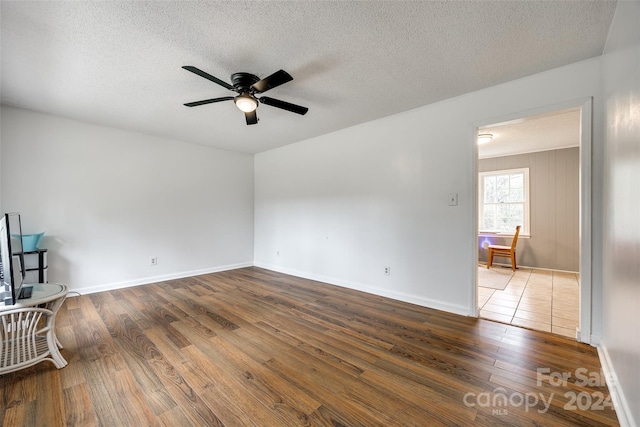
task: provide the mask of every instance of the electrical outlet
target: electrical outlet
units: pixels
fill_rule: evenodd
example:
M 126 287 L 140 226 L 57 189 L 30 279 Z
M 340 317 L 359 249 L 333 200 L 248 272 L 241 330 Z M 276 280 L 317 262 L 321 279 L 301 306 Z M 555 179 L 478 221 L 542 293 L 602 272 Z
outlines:
M 150 265 L 152 266 L 156 266 L 157 264 L 157 257 L 153 257 L 151 258 L 150 259 Z
M 386 275 L 390 275 L 390 267 L 388 266 L 386 267 L 384 267 L 384 274 Z
M 457 206 L 458 204 L 458 193 L 449 193 L 448 202 L 449 206 Z

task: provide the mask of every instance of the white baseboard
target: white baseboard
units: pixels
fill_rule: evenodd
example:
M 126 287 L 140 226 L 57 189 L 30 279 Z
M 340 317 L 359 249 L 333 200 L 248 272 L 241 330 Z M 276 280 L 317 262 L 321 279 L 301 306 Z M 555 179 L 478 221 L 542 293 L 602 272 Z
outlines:
M 437 300 L 425 298 L 415 295 L 402 293 L 374 287 L 363 283 L 348 281 L 340 279 L 301 271 L 287 268 L 281 266 L 263 263 L 259 262 L 255 262 L 254 266 L 294 276 L 338 286 L 363 292 L 425 307 L 444 311 L 465 316 L 469 316 L 469 308 L 465 306 L 457 305 Z
M 570 273 L 579 274 L 579 272 L 577 271 L 562 270 L 547 268 L 538 267 L 534 267 L 523 265 L 521 265 L 517 264 L 517 269 L 531 269 L 547 271 L 556 271 L 566 273 Z M 495 261 L 491 264 L 493 265 L 497 265 L 502 267 L 511 268 L 511 264 L 509 263 L 495 262 Z M 478 261 L 478 263 L 483 265 L 485 266 L 487 265 L 487 261 Z
M 630 406 L 619 384 L 618 379 L 610 358 L 607 348 L 603 345 L 598 345 L 597 349 L 606 383 L 608 387 L 616 414 L 621 427 L 638 427 L 634 421 Z
M 205 274 L 218 272 L 253 266 L 253 262 L 244 262 L 246 263 L 241 263 L 214 267 L 205 269 L 194 270 L 157 276 L 147 277 L 129 281 L 110 283 L 87 287 L 75 288 L 70 290 L 70 297 L 74 296 L 75 293 L 82 294 L 87 294 L 125 288 L 176 279 L 195 276 Z
M 258 262 L 247 262 L 198 270 L 187 271 L 165 275 L 148 277 L 129 281 L 110 283 L 88 287 L 74 288 L 70 290 L 70 298 L 76 294 L 88 294 L 142 285 L 164 281 L 241 268 L 255 266 L 294 276 L 326 283 L 346 288 L 360 291 L 401 301 L 465 316 L 469 315 L 469 307 L 462 306 L 409 294 L 402 293 L 374 287 L 364 284 L 310 273 Z

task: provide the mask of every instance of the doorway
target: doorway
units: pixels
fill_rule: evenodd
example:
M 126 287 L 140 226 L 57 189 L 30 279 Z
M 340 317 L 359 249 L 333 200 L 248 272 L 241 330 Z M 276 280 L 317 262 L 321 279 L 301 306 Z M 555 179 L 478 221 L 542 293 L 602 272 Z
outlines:
M 489 142 L 477 145 L 475 182 L 477 187 L 475 217 L 477 236 L 475 251 L 477 267 L 474 296 L 479 317 L 567 336 L 582 342 L 590 342 L 591 306 L 590 221 L 591 110 L 591 99 L 583 102 L 555 106 L 476 126 L 474 136 L 482 134 Z M 494 259 L 492 269 L 487 269 L 487 246 L 493 244 L 511 246 L 516 222 L 523 227 L 516 245 L 518 268 L 513 272 L 508 258 Z

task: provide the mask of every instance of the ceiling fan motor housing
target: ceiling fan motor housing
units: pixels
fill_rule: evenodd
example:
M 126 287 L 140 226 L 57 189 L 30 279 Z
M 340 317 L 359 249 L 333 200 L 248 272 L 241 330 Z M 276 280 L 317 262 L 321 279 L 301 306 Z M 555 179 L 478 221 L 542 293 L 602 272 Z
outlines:
M 252 92 L 251 87 L 252 85 L 260 80 L 258 77 L 252 74 L 244 72 L 239 72 L 231 75 L 232 83 L 234 87 L 239 93 L 246 92 Z

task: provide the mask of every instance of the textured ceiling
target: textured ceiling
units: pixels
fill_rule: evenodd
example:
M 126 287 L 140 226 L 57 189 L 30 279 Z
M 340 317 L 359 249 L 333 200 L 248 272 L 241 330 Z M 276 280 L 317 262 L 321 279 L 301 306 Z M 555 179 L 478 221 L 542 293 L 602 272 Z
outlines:
M 117 2 L 1 1 L 1 103 L 95 123 L 242 152 L 260 152 L 563 65 L 601 55 L 616 4 L 606 1 L 341 1 Z M 190 64 L 226 81 L 233 72 L 246 71 L 264 77 L 281 68 L 289 72 L 295 80 L 268 92 L 268 96 L 309 107 L 308 115 L 302 116 L 264 105 L 258 107 L 259 125 L 247 126 L 241 113 L 231 101 L 188 108 L 182 103 L 234 94 L 215 84 L 180 68 Z

